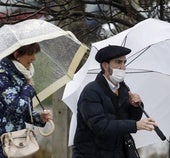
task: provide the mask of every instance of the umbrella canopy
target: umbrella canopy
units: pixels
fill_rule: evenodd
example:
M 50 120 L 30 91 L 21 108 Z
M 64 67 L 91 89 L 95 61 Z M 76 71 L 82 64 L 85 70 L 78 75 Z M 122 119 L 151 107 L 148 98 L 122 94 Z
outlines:
M 95 79 L 96 75 L 100 70 L 100 65 L 96 62 L 94 57 L 98 50 L 106 46 L 111 45 L 122 45 L 131 49 L 132 51 L 127 57 L 127 73 L 125 81 L 130 88 L 132 92 L 138 93 L 141 97 L 145 105 L 145 109 L 156 122 L 167 138 L 169 138 L 170 132 L 170 128 L 168 128 L 168 123 L 170 119 L 168 115 L 170 112 L 170 106 L 168 106 L 170 103 L 170 94 L 169 90 L 170 86 L 170 67 L 169 63 L 170 55 L 169 51 L 170 43 L 170 25 L 169 23 L 154 19 L 148 19 L 139 23 L 133 27 L 105 40 L 98 42 L 92 44 L 90 55 L 87 61 L 80 71 L 76 73 L 72 81 L 67 84 L 63 96 L 63 101 L 69 106 L 73 113 L 73 115 L 70 127 L 70 134 L 69 145 L 72 145 L 76 126 L 76 104 L 81 91 L 86 84 L 91 81 Z M 139 131 L 134 136 L 136 143 L 137 147 L 140 147 L 155 143 L 160 141 L 160 139 L 155 132 Z M 76 83 L 80 83 L 79 85 Z
M 22 46 L 37 42 L 40 44 L 41 49 L 41 53 L 38 53 L 37 60 L 35 63 L 36 71 L 34 78 L 37 92 L 41 101 L 45 99 L 67 83 L 67 82 L 71 80 L 83 56 L 87 49 L 87 47 L 82 44 L 71 32 L 65 31 L 51 23 L 38 19 L 32 19 L 30 20 L 26 20 L 22 22 L 12 25 L 5 25 L 0 28 L 0 59 L 12 53 L 16 50 Z M 34 105 L 38 104 L 35 98 Z

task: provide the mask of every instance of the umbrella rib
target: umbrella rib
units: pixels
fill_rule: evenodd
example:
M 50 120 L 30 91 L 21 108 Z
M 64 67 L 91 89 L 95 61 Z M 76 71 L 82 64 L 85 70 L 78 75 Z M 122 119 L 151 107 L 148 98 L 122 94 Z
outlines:
M 129 57 L 129 58 L 139 53 L 139 55 L 138 55 L 132 60 L 128 63 L 125 65 L 128 66 L 129 65 L 143 54 L 147 51 L 146 50 L 150 48 L 152 46 L 149 46 L 141 50 Z M 140 54 L 140 52 L 141 52 L 141 53 Z
M 140 73 L 146 73 L 155 72 L 153 71 L 145 70 L 141 72 L 137 71 L 138 72 L 131 72 L 133 71 L 129 72 L 126 72 L 126 74 L 127 74 Z
M 140 74 L 145 73 L 154 73 L 163 74 L 167 76 L 170 76 L 169 74 L 163 73 L 157 71 L 149 70 L 145 70 L 137 69 L 140 71 L 134 71 L 133 73 L 133 70 L 126 72 L 126 74 L 137 74 L 137 73 L 139 74 L 142 73 Z
M 147 47 L 146 47 L 141 50 L 137 52 L 131 56 L 129 58 L 139 53 L 141 54 L 137 55 L 133 60 L 126 64 L 127 67 L 129 64 L 130 64 L 140 56 L 148 49 L 151 47 L 149 46 Z M 122 42 L 123 43 L 120 45 L 125 47 L 127 39 L 128 33 L 124 38 Z M 140 53 L 140 52 L 141 52 L 142 53 Z
M 126 72 L 126 74 L 140 73 L 146 73 L 155 72 L 151 70 L 142 70 L 144 71 L 139 71 L 141 72 L 137 71 L 136 72 L 130 71 Z M 88 72 L 86 73 L 91 75 L 94 74 L 98 74 L 98 72 L 97 71 L 95 72 Z M 99 70 L 97 69 L 92 69 L 94 70 Z
M 124 38 L 121 46 L 125 46 L 127 40 L 127 36 L 126 34 L 125 38 Z

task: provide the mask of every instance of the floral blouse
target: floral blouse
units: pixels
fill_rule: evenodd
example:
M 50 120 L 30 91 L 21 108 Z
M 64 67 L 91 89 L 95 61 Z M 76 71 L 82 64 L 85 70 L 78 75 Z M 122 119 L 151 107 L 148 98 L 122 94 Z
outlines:
M 35 91 L 33 87 L 25 82 L 25 79 L 23 75 L 19 72 L 11 61 L 7 58 L 3 58 L 0 62 L 0 135 L 5 132 L 14 131 L 18 130 L 23 129 L 26 127 L 25 122 L 30 123 L 31 123 L 30 115 L 29 110 L 29 105 L 31 106 L 33 119 L 33 124 L 37 126 L 44 126 L 45 124 L 41 122 L 40 118 L 40 114 L 34 111 L 33 108 L 32 103 L 32 99 L 35 95 Z

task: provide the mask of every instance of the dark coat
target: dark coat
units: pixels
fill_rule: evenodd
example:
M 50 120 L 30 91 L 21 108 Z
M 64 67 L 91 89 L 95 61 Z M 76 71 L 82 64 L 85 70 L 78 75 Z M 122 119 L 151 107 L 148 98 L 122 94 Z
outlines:
M 123 145 L 123 136 L 129 133 L 136 133 L 137 130 L 136 125 L 136 120 L 139 120 L 142 116 L 142 109 L 133 107 L 129 102 L 128 88 L 123 81 L 120 85 L 119 92 L 119 97 L 111 91 L 107 82 L 101 73 L 99 73 L 95 81 L 92 82 L 87 85 L 82 92 L 79 99 L 78 104 L 77 123 L 77 127 L 74 140 L 73 153 L 73 158 L 125 158 L 124 150 Z

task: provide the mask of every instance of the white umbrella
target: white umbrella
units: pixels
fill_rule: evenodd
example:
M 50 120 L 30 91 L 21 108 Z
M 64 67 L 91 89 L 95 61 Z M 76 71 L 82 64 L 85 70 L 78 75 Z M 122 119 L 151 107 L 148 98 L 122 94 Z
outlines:
M 67 82 L 71 80 L 83 56 L 87 49 L 71 32 L 62 30 L 62 29 L 51 23 L 43 20 L 37 19 L 32 19 L 30 20 L 26 20 L 22 22 L 12 25 L 5 25 L 0 28 L 0 59 L 12 53 L 16 50 L 22 46 L 30 44 L 36 42 L 40 42 L 41 51 L 38 55 L 38 59 L 35 63 L 36 70 L 35 77 L 34 76 L 35 81 L 36 89 L 39 94 L 38 95 L 41 101 L 45 99 L 67 83 Z M 34 105 L 39 104 L 35 98 Z
M 92 46 L 89 58 L 85 64 L 82 68 L 66 86 L 63 96 L 63 101 L 69 106 L 73 113 L 73 116 L 71 121 L 70 130 L 69 145 L 73 145 L 73 139 L 76 127 L 76 104 L 79 96 L 83 87 L 89 82 L 93 80 L 96 76 L 97 72 L 99 72 L 100 68 L 99 64 L 96 62 L 94 57 L 98 50 L 108 45 L 123 45 L 131 49 L 132 51 L 127 57 L 127 71 L 126 82 L 129 86 L 132 92 L 139 93 L 145 105 L 145 109 L 152 118 L 154 118 L 157 123 L 167 138 L 169 137 L 170 133 L 170 129 L 168 126 L 170 120 L 169 116 L 170 110 L 170 106 L 168 106 L 170 103 L 170 83 L 170 67 L 169 63 L 170 57 L 169 49 L 170 45 L 170 25 L 169 23 L 154 19 L 148 19 L 139 23 L 133 27 L 110 38 L 99 42 L 93 43 Z M 155 143 L 160 141 L 160 138 L 153 132 L 139 131 L 134 136 L 136 143 L 137 147 L 140 147 Z

